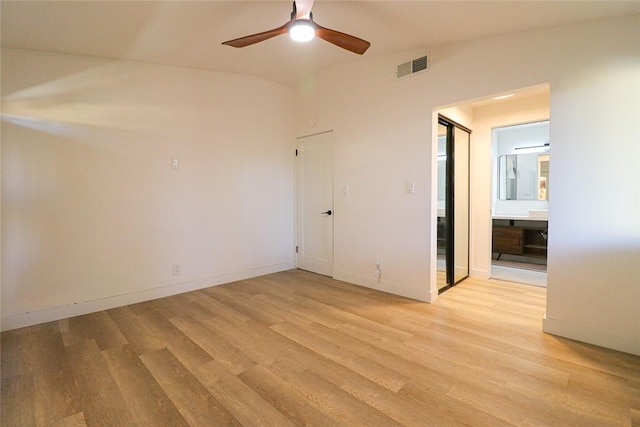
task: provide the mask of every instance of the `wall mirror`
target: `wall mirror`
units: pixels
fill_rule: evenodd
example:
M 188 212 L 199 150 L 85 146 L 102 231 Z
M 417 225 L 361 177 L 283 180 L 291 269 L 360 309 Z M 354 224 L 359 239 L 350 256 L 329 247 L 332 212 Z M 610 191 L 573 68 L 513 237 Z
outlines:
M 548 200 L 549 184 L 549 154 L 529 153 L 524 154 L 512 154 L 499 156 L 499 196 L 500 200 Z

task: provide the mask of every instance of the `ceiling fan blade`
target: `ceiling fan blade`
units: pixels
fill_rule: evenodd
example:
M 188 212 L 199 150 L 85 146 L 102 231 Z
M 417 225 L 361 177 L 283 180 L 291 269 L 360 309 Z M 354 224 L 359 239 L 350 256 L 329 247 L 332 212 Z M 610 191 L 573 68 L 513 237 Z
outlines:
M 294 0 L 296 14 L 295 19 L 309 19 L 310 14 L 315 0 Z
M 271 38 L 282 34 L 287 33 L 290 22 L 287 23 L 277 28 L 263 32 L 227 41 L 226 41 L 221 44 L 228 45 L 234 47 L 239 48 L 251 45 L 260 42 L 264 41 Z
M 316 24 L 317 27 L 316 32 L 316 36 L 324 40 L 337 46 L 350 51 L 354 53 L 362 55 L 370 46 L 370 42 L 348 34 L 322 27 Z

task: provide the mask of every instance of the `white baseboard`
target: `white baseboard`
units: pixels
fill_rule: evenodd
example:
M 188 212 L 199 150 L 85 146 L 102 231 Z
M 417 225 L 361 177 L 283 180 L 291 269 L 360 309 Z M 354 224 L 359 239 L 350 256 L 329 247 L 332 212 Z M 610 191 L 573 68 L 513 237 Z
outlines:
M 333 279 L 339 280 L 361 286 L 417 300 L 425 302 L 433 302 L 437 297 L 437 290 L 435 291 L 436 296 L 433 300 L 432 297 L 426 288 L 426 282 L 425 285 L 425 289 L 417 289 L 411 288 L 386 281 L 384 279 L 379 282 L 374 278 L 365 277 L 352 273 L 341 271 L 334 271 Z
M 492 266 L 491 269 L 490 278 L 507 281 L 532 285 L 540 287 L 547 287 L 547 273 L 538 271 L 529 270 L 499 266 Z
M 47 308 L 29 312 L 13 314 L 2 318 L 2 331 L 9 330 L 68 318 L 137 303 L 214 286 L 287 270 L 295 268 L 295 262 L 287 262 L 228 273 L 196 280 L 148 289 L 140 291 L 66 305 Z
M 490 274 L 489 271 L 482 269 L 471 269 L 469 275 L 471 278 L 475 278 L 484 280 L 488 280 L 490 278 Z
M 438 299 L 439 295 L 439 290 L 437 288 L 430 290 L 428 293 L 427 299 L 424 301 L 428 303 L 433 303 Z
M 545 316 L 543 320 L 543 331 L 547 333 L 599 346 L 632 354 L 640 355 L 640 338 L 612 333 L 554 319 L 550 319 Z

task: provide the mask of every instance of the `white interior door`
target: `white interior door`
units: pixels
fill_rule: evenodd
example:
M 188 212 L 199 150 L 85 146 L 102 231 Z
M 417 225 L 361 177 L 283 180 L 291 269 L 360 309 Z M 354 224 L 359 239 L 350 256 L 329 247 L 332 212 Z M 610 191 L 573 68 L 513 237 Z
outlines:
M 298 247 L 297 262 L 298 268 L 329 276 L 333 275 L 333 166 L 332 133 L 328 132 L 298 139 L 297 169 L 297 243 Z

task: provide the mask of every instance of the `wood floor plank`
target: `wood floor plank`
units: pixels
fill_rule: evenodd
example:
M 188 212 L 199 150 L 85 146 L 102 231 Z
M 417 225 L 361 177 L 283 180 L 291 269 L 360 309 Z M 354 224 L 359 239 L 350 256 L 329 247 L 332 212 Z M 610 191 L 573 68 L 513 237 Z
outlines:
M 400 426 L 402 425 L 381 411 L 375 410 L 365 402 L 357 398 L 331 382 L 326 380 L 323 376 L 310 371 L 294 372 L 289 369 L 283 361 L 271 365 L 270 369 L 282 378 L 293 384 L 297 384 L 324 406 L 325 410 L 334 418 L 348 425 L 392 426 Z
M 192 426 L 241 425 L 229 411 L 207 391 L 205 387 L 192 375 L 168 349 L 163 349 L 140 356 L 144 363 L 187 422 Z
M 36 426 L 36 403 L 33 376 L 28 374 L 3 377 L 1 390 L 2 398 L 2 403 L 0 413 L 0 420 L 9 424 L 7 425 L 24 426 Z
M 408 400 L 397 394 L 377 384 L 370 381 L 363 380 L 358 382 L 348 381 L 341 385 L 341 388 L 355 398 L 400 423 L 407 426 L 417 426 L 424 425 L 430 414 L 424 407 L 425 405 L 417 407 Z M 453 417 L 450 421 L 454 421 Z
M 174 316 L 184 314 L 183 307 L 177 302 L 176 297 L 180 295 L 174 295 L 169 297 L 161 298 L 145 302 L 143 304 L 150 309 L 154 310 L 164 317 L 168 319 Z
M 238 377 L 296 425 L 305 426 L 347 426 L 351 425 L 336 417 L 326 406 L 324 402 L 308 391 L 306 387 L 296 382 L 290 382 L 278 376 L 267 367 L 260 365 L 241 373 Z
M 236 321 L 244 321 L 251 318 L 218 301 L 210 295 L 202 292 L 203 296 L 204 297 L 194 300 L 194 303 L 201 306 L 211 313 L 214 318 L 225 318 Z
M 343 334 L 348 335 L 354 338 L 385 350 L 389 350 L 395 346 L 400 346 L 404 347 L 405 342 L 414 336 L 414 335 L 388 327 L 385 325 L 380 325 L 375 322 L 361 319 L 359 322 L 352 322 L 340 325 L 335 329 Z
M 413 306 L 421 306 L 425 304 L 413 300 L 403 299 L 392 295 L 379 293 L 373 294 L 364 298 L 358 294 L 343 292 L 336 288 L 329 288 L 316 286 L 312 287 L 308 285 L 304 286 L 296 286 L 292 293 L 313 300 L 372 321 L 387 325 L 409 333 L 422 330 L 427 327 L 430 320 L 423 315 L 406 308 Z
M 306 347 L 268 328 L 257 328 L 257 332 L 261 334 L 261 339 L 257 340 L 255 346 L 252 346 L 253 338 L 249 337 L 245 340 L 243 348 L 256 347 L 246 352 L 264 351 L 267 355 L 262 365 L 272 365 L 272 362 L 285 360 L 287 368 L 293 372 L 298 372 L 311 371 L 323 376 L 323 378 L 339 387 L 349 380 L 354 382 L 358 382 L 367 379 L 357 372 L 346 367 L 317 353 Z M 242 338 L 244 334 L 234 331 L 234 337 Z M 251 334 L 256 333 L 250 328 Z
M 73 382 L 67 380 L 71 374 L 65 352 L 62 337 L 55 322 L 52 322 L 34 327 L 11 331 L 3 335 L 3 382 L 12 375 L 16 375 L 31 385 L 33 395 L 27 399 L 32 402 L 36 425 L 46 425 L 57 419 L 70 415 L 78 411 L 78 402 L 75 397 L 76 393 Z M 23 403 L 10 400 L 5 400 L 5 406 L 17 403 L 16 411 Z
M 547 426 L 566 425 L 584 426 L 589 425 L 617 425 L 615 424 L 603 424 L 601 420 L 596 420 L 583 413 L 578 413 L 568 410 L 559 402 L 555 402 L 551 399 L 540 399 L 536 394 L 515 392 L 507 387 L 483 387 L 479 384 L 462 384 L 455 387 L 449 392 L 448 396 L 457 400 L 462 403 L 487 413 L 493 414 L 505 421 L 514 425 L 543 425 Z M 524 412 L 523 408 L 528 408 Z
M 113 317 L 114 321 L 123 332 L 127 340 L 140 355 L 155 351 L 164 348 L 169 348 L 176 357 L 187 367 L 193 367 L 211 360 L 211 356 L 202 348 L 195 343 L 166 318 L 146 304 L 137 304 L 133 306 L 110 310 L 107 312 Z
M 537 386 L 541 381 L 551 385 L 567 386 L 569 379 L 569 373 L 540 364 L 517 358 L 510 354 L 504 353 L 479 345 L 475 345 L 450 335 L 434 332 L 432 338 L 427 340 L 423 338 L 411 340 L 406 344 L 429 354 L 437 354 L 444 358 L 461 365 L 471 367 L 483 376 L 492 377 L 503 377 L 516 378 L 522 383 L 527 383 L 531 378 L 535 378 L 534 382 Z M 438 346 L 433 346 L 433 342 L 437 342 Z
M 399 390 L 406 382 L 408 378 L 392 370 L 387 367 L 360 355 L 348 349 L 314 334 L 310 334 L 305 330 L 286 323 L 281 323 L 270 327 L 275 331 L 319 354 L 366 377 L 379 384 L 394 391 Z
M 149 308 L 157 312 L 163 317 L 167 319 L 187 313 L 191 317 L 199 321 L 204 321 L 210 319 L 215 314 L 201 305 L 196 303 L 199 299 L 207 298 L 207 294 L 197 291 L 185 294 L 181 294 L 155 300 L 144 304 L 145 308 Z
M 332 331 L 316 326 L 315 330 L 320 336 L 324 336 L 336 343 L 346 345 L 359 355 L 386 367 L 392 370 L 410 381 L 420 382 L 434 392 L 444 395 L 463 378 L 468 380 L 479 374 L 472 372 L 464 372 L 459 364 L 453 364 L 435 354 L 428 351 L 419 350 L 404 343 L 397 341 L 389 346 L 378 346 L 338 330 Z M 362 382 L 359 378 L 342 373 L 343 378 L 354 383 Z M 340 386 L 345 383 L 334 382 Z M 322 374 L 326 377 L 330 380 L 330 376 Z M 367 379 L 366 375 L 361 376 Z
M 86 340 L 81 343 L 66 347 L 73 378 L 84 417 L 88 425 L 113 426 L 134 425 L 134 419 L 125 400 L 111 374 L 104 358 L 94 340 Z
M 251 297 L 253 303 L 260 304 L 263 308 L 267 308 L 283 321 L 287 321 L 297 323 L 309 323 L 313 322 L 312 320 L 300 315 L 300 312 L 293 307 L 290 299 L 278 295 L 278 297 L 274 296 L 271 292 L 258 294 Z
M 265 326 L 252 320 L 241 322 L 235 322 L 224 319 L 206 321 L 206 325 L 213 333 L 230 337 L 229 341 L 233 346 L 239 350 L 256 364 L 270 364 L 279 359 L 284 359 L 294 357 L 300 352 L 301 347 Z
M 86 421 L 82 412 L 78 413 L 70 416 L 48 425 L 47 427 L 86 427 L 87 425 Z
M 358 339 L 348 334 L 319 325 L 312 325 L 306 330 L 311 334 L 324 338 L 341 347 L 347 347 L 354 353 L 378 365 L 383 366 L 402 378 L 406 385 L 407 380 L 419 378 L 420 380 L 430 384 L 433 389 L 440 389 L 445 392 L 450 388 L 451 379 L 439 375 L 430 368 L 432 360 L 426 357 L 430 353 L 414 351 L 402 342 L 397 342 L 391 347 L 385 348 L 380 347 Z M 440 380 L 433 381 L 436 376 Z M 397 392 L 397 389 L 390 389 Z M 390 352 L 390 348 L 395 350 Z
M 235 375 L 255 366 L 255 362 L 242 351 L 241 349 L 234 345 L 234 341 L 232 337 L 217 333 L 209 328 L 205 324 L 198 322 L 187 316 L 176 316 L 171 319 L 172 324 L 180 330 L 209 355 L 211 360 L 214 358 L 225 365 L 230 372 Z
M 121 347 L 109 349 L 103 353 L 110 371 L 131 412 L 135 425 L 144 426 L 159 426 L 163 425 L 180 426 L 187 426 L 188 424 L 180 414 L 172 402 L 147 369 L 131 346 L 127 344 Z
M 179 425 L 206 426 L 219 425 L 418 426 L 433 425 L 640 426 L 640 357 L 610 350 L 542 333 L 546 289 L 501 281 L 469 279 L 442 294 L 435 304 L 427 304 L 297 270 L 291 270 L 97 313 L 2 333 L 2 402 L 0 424 L 10 426 L 52 426 Z
M 443 393 L 438 389 L 428 386 L 425 382 L 412 380 L 401 389 L 397 395 L 399 400 L 397 404 L 401 407 L 407 407 L 412 414 L 423 414 L 421 423 L 413 424 L 408 419 L 406 424 L 419 426 L 430 425 L 444 426 L 455 425 L 478 426 L 503 426 L 512 425 L 493 414 L 467 404 L 462 404 L 459 400 L 453 399 L 449 393 L 454 387 Z M 377 404 L 388 405 L 387 400 Z
M 167 345 L 162 339 L 155 334 L 153 325 L 148 322 L 145 318 L 138 316 L 132 306 L 126 306 L 108 310 L 107 312 L 129 343 L 136 351 L 139 355 L 149 353 L 163 348 Z
M 251 294 L 244 292 L 235 290 L 229 286 L 222 286 L 220 287 L 210 288 L 204 291 L 216 300 L 241 313 L 248 317 L 267 325 L 275 324 L 284 321 L 259 305 L 251 303 Z
M 64 362 L 64 355 L 62 339 L 56 321 L 30 327 L 4 332 L 2 336 L 2 377 L 8 377 L 16 375 L 35 374 L 60 370 Z
M 63 363 L 58 370 L 45 372 L 33 375 L 35 395 L 35 402 L 34 402 L 37 424 L 40 425 L 48 425 L 57 420 L 71 416 L 80 410 L 80 402 L 75 383 L 69 380 L 72 376 L 72 369 L 67 363 Z
M 289 312 L 295 315 L 297 319 L 296 323 L 300 322 L 300 319 L 306 319 L 309 324 L 314 323 L 320 324 L 332 328 L 344 323 L 355 322 L 361 317 L 333 307 L 324 303 L 305 297 L 295 296 L 286 301 L 286 305 L 289 309 Z M 269 300 L 272 304 L 277 305 L 277 301 L 270 297 L 261 295 L 262 298 L 255 297 L 261 300 L 265 299 Z
M 179 359 L 182 364 L 189 368 L 194 367 L 211 360 L 211 356 L 201 347 L 186 335 L 168 319 L 164 317 L 154 310 L 150 310 L 147 306 L 142 306 L 139 312 L 139 316 L 143 318 L 146 323 L 152 325 L 151 331 L 162 341 L 164 347 L 168 348 L 175 357 Z
M 637 416 L 640 411 L 640 380 L 633 379 L 628 377 L 628 383 L 630 391 L 630 399 L 629 403 L 632 410 L 632 414 L 634 411 Z
M 58 323 L 62 338 L 65 346 L 76 344 L 86 339 L 95 341 L 100 349 L 103 350 L 124 345 L 127 341 L 118 328 L 105 311 L 85 315 L 61 320 Z
M 291 278 L 288 274 L 281 276 L 277 273 L 270 275 L 257 277 L 250 279 L 242 280 L 228 284 L 229 287 L 235 290 L 240 291 L 252 296 L 263 293 L 266 287 L 270 287 L 274 283 L 279 283 L 290 280 Z
M 281 427 L 294 426 L 292 422 L 250 387 L 236 376 L 229 373 L 224 365 L 213 360 L 196 368 L 195 373 L 200 382 L 205 386 L 214 397 L 224 405 L 243 426 L 277 426 Z

